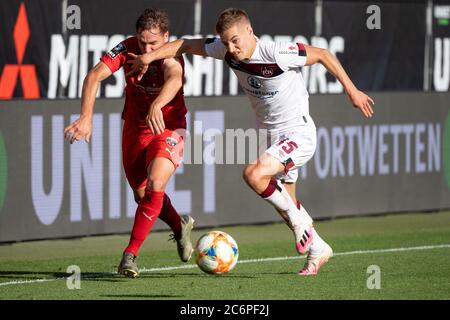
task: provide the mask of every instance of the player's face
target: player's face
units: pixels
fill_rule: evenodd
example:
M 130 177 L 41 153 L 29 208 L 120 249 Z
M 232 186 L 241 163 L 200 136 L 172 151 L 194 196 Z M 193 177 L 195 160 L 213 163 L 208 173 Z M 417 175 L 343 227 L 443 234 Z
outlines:
M 230 28 L 226 30 L 220 35 L 222 43 L 227 47 L 229 53 L 232 54 L 234 59 L 239 61 L 249 59 L 253 53 L 256 45 L 256 41 L 250 24 L 242 22 L 238 22 Z
M 165 44 L 168 40 L 168 32 L 163 33 L 159 28 L 153 28 L 151 29 L 140 30 L 136 35 L 141 53 L 148 53 L 158 49 Z

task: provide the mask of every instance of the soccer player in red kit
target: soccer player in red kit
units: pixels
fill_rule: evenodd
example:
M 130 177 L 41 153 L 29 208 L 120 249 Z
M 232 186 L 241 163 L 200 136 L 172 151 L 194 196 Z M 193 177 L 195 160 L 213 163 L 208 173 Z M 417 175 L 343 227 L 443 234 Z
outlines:
M 168 224 L 174 233 L 173 238 L 177 243 L 177 247 L 180 258 L 185 262 L 189 260 L 193 251 L 190 234 L 194 221 L 190 216 L 180 216 L 173 207 L 169 198 L 164 191 L 166 184 L 180 162 L 183 150 L 183 131 L 186 127 L 186 109 L 183 92 L 184 62 L 182 57 L 154 61 L 149 67 L 149 72 L 139 81 L 134 77 L 126 77 L 125 104 L 122 116 L 124 121 L 122 147 L 123 165 L 127 179 L 134 192 L 138 206 L 129 244 L 125 249 L 118 270 L 119 274 L 135 278 L 139 273 L 136 260 L 140 247 L 146 238 L 155 221 L 158 217 Z M 130 68 L 127 62 L 127 53 L 142 54 L 155 50 L 167 43 L 169 34 L 169 17 L 163 10 L 150 8 L 145 10 L 136 23 L 136 36 L 126 39 L 100 58 L 100 62 L 90 70 L 84 81 L 83 85 L 80 117 L 64 130 L 67 139 L 72 143 L 83 138 L 89 143 L 91 134 L 92 118 L 95 99 L 100 82 L 122 67 L 126 74 Z

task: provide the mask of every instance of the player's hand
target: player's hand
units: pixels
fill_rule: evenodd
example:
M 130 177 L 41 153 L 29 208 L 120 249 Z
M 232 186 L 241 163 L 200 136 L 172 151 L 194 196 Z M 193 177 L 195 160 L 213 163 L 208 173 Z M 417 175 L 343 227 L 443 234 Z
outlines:
M 164 124 L 163 114 L 161 110 L 161 107 L 156 106 L 152 104 L 149 109 L 148 116 L 147 114 L 146 120 L 147 124 L 154 135 L 161 134 L 162 134 L 165 128 L 165 122 Z
M 65 139 L 69 140 L 72 145 L 73 142 L 81 140 L 84 137 L 87 143 L 90 143 L 92 123 L 92 118 L 84 116 L 80 116 L 80 117 L 69 125 L 64 130 Z
M 149 59 L 147 59 L 145 55 L 137 55 L 130 52 L 127 53 L 130 58 L 127 62 L 127 63 L 131 65 L 131 69 L 127 74 L 126 72 L 126 77 L 133 76 L 137 75 L 137 80 L 140 81 L 146 72 L 150 63 Z
M 374 112 L 373 110 L 374 102 L 372 98 L 371 98 L 363 92 L 358 90 L 356 90 L 356 91 L 350 94 L 349 95 L 351 101 L 354 107 L 359 109 L 363 114 L 366 118 L 371 118 Z

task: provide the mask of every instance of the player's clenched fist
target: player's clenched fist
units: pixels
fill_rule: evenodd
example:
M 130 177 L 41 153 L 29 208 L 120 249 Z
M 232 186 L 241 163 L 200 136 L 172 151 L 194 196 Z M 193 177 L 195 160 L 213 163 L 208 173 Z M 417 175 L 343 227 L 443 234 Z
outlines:
M 87 143 L 91 142 L 90 141 L 92 125 L 92 120 L 90 117 L 80 116 L 80 117 L 69 125 L 64 130 L 65 139 L 69 140 L 71 144 L 75 141 L 79 141 L 80 140 L 84 137 Z

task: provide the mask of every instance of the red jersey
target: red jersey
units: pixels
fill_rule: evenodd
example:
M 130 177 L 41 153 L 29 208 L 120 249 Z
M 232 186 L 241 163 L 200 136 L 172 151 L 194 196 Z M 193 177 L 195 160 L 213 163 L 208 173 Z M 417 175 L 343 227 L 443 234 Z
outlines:
M 135 76 L 130 77 L 126 77 L 125 100 L 125 105 L 121 117 L 133 127 L 142 130 L 149 129 L 145 121 L 151 104 L 159 94 L 164 84 L 163 60 L 158 60 L 151 63 L 146 73 L 139 82 Z M 127 51 L 139 55 L 141 53 L 136 36 L 123 41 L 101 57 L 101 61 L 105 63 L 113 73 L 123 66 L 125 74 L 130 71 L 131 67 L 127 62 L 128 58 Z M 162 108 L 163 116 L 166 128 L 173 130 L 186 127 L 185 115 L 187 111 L 184 99 L 183 87 L 181 87 L 174 98 L 167 105 Z M 183 69 L 183 80 L 184 78 L 184 61 L 182 56 L 177 58 L 181 64 Z

